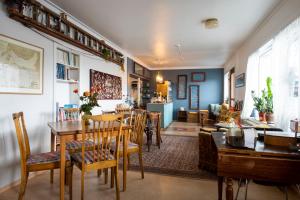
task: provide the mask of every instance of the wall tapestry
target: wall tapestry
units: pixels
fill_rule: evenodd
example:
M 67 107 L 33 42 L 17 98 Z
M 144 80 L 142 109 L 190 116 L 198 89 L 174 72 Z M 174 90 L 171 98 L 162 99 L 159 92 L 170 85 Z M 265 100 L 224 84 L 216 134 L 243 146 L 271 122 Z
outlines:
M 107 100 L 109 99 L 118 100 L 122 99 L 122 84 L 121 77 L 116 76 L 108 74 L 94 70 L 90 69 L 90 87 L 95 89 L 99 94 L 98 96 L 98 100 Z
M 43 49 L 8 37 L 0 34 L 0 93 L 7 93 L 30 94 L 42 94 L 43 90 Z

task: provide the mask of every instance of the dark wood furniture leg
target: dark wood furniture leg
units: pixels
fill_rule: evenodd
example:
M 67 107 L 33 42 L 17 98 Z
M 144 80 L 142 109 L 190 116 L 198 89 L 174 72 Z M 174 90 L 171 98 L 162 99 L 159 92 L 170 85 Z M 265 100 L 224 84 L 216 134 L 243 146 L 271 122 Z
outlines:
M 223 182 L 224 178 L 220 176 L 218 178 L 218 200 L 222 200 L 222 196 L 223 186 Z
M 233 179 L 231 178 L 226 178 L 226 200 L 233 200 L 233 186 L 232 188 L 233 184 Z
M 55 148 L 55 136 L 51 130 L 51 152 L 54 152 Z M 52 184 L 53 183 L 54 175 L 54 170 L 52 170 L 54 169 L 50 170 L 50 183 Z

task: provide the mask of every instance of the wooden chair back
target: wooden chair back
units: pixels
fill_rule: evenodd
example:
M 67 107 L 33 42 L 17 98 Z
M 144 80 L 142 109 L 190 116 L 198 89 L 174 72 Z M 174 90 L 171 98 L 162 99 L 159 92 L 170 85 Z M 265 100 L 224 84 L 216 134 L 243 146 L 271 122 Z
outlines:
M 151 122 L 151 126 L 155 129 L 156 129 L 157 134 L 160 134 L 161 124 L 161 113 L 159 112 L 151 112 L 150 111 L 149 116 Z
M 78 120 L 79 118 L 79 108 L 62 108 L 62 113 L 63 111 L 64 116 L 63 120 L 66 121 L 71 121 Z
M 134 118 L 132 124 L 132 130 L 130 134 L 129 140 L 134 143 L 138 144 L 138 145 L 142 146 L 143 142 L 143 135 L 146 123 L 147 113 L 145 110 L 137 110 L 136 112 L 135 110 Z
M 24 168 L 26 167 L 26 160 L 29 158 L 30 154 L 31 154 L 29 141 L 27 131 L 25 124 L 24 116 L 23 112 L 18 112 L 20 113 L 14 113 L 12 114 L 15 126 L 18 143 L 20 152 L 21 160 L 21 167 Z
M 85 141 L 89 140 L 93 142 L 93 146 L 88 148 L 87 150 L 92 152 L 92 159 L 93 163 L 107 161 L 109 160 L 112 151 L 113 149 L 115 159 L 118 160 L 119 155 L 119 147 L 122 128 L 122 123 L 123 117 L 122 115 L 108 114 L 103 115 L 97 115 L 91 116 L 93 115 L 82 116 L 82 140 Z M 86 152 L 85 142 L 83 142 L 82 149 L 82 160 L 85 160 L 85 150 Z M 87 119 L 91 124 L 87 125 Z M 84 162 L 82 162 L 83 167 L 84 169 Z

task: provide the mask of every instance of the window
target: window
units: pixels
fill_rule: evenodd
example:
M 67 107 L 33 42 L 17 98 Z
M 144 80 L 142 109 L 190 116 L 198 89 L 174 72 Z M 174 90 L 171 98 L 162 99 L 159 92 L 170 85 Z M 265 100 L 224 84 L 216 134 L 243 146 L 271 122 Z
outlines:
M 269 42 L 251 55 L 248 60 L 247 69 L 247 79 L 244 106 L 242 117 L 249 117 L 253 107 L 253 103 L 251 95 L 251 90 L 255 90 L 256 94 L 261 95 L 261 90 L 266 89 L 266 78 L 270 76 L 273 80 L 272 88 L 273 92 L 273 97 L 275 124 L 287 132 L 289 129 L 289 120 L 300 117 L 300 93 L 299 89 L 300 79 L 300 17 L 283 30 Z

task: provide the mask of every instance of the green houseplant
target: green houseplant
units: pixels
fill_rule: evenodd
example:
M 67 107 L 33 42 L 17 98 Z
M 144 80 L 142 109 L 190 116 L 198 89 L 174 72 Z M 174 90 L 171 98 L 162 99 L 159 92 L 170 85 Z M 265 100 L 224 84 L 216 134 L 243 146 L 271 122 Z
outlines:
M 268 123 L 272 123 L 274 121 L 273 108 L 273 98 L 272 87 L 271 89 L 272 85 L 272 79 L 271 77 L 267 77 L 266 82 L 267 88 L 267 92 L 265 97 L 266 107 L 266 120 Z
M 256 96 L 254 91 L 251 91 L 252 95 L 252 98 L 254 102 L 254 106 L 259 113 L 259 117 L 260 121 L 266 121 L 265 113 L 266 111 L 266 91 L 264 90 L 262 90 L 262 95 L 261 97 L 257 96 Z

